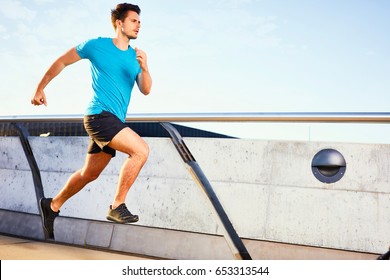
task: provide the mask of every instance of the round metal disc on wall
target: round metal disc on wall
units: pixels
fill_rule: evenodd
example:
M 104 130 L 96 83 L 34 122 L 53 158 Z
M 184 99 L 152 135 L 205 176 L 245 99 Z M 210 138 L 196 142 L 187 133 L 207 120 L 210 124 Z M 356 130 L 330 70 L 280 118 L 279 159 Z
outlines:
M 332 149 L 323 149 L 316 154 L 313 158 L 312 163 L 312 171 L 314 176 L 320 181 L 326 183 L 333 183 L 338 181 L 344 176 L 346 169 L 346 162 L 342 154 L 336 150 Z

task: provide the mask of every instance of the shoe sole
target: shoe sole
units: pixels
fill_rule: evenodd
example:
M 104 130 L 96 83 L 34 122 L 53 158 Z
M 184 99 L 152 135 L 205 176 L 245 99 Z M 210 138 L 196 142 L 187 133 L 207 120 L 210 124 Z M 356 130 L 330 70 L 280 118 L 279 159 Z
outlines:
M 44 231 L 46 237 L 50 239 L 54 239 L 54 232 L 50 232 L 46 227 L 45 223 L 44 219 L 45 221 L 46 212 L 44 208 L 42 207 L 42 203 L 45 198 L 41 198 L 39 202 L 39 206 L 41 213 L 41 218 L 42 224 Z
M 139 221 L 138 215 L 136 218 L 135 218 L 131 220 L 118 220 L 114 218 L 113 218 L 110 216 L 106 216 L 106 218 L 107 220 L 121 224 L 134 223 Z

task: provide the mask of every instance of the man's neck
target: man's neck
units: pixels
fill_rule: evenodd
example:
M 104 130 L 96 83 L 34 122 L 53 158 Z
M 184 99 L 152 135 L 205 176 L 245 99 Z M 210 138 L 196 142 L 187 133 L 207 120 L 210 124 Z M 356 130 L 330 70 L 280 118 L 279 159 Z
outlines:
M 122 50 L 127 50 L 129 45 L 130 41 L 128 38 L 123 36 L 117 35 L 114 39 L 113 37 L 113 42 L 116 47 Z

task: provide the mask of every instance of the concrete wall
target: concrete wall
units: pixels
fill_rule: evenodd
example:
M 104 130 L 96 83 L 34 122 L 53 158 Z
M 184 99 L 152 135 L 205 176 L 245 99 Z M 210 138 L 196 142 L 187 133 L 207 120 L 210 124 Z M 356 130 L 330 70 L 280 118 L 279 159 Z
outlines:
M 390 245 L 390 187 L 389 183 L 390 167 L 389 161 L 390 145 L 353 144 L 333 143 L 223 139 L 187 139 L 186 143 L 211 183 L 240 237 L 252 240 L 260 240 L 381 254 Z M 139 226 L 217 235 L 222 232 L 210 209 L 210 204 L 194 181 L 170 140 L 161 138 L 146 138 L 151 150 L 150 157 L 135 184 L 130 191 L 126 202 L 130 210 L 140 216 Z M 87 137 L 29 137 L 30 142 L 41 172 L 46 197 L 55 196 L 72 172 L 82 167 L 88 142 Z M 18 137 L 0 137 L 0 209 L 38 214 L 31 173 Z M 99 178 L 66 203 L 61 210 L 61 216 L 99 221 L 104 221 L 115 191 L 118 171 L 126 155 L 117 154 Z M 335 184 L 325 184 L 318 181 L 311 173 L 311 160 L 318 151 L 325 148 L 334 148 L 343 154 L 347 163 L 346 175 Z

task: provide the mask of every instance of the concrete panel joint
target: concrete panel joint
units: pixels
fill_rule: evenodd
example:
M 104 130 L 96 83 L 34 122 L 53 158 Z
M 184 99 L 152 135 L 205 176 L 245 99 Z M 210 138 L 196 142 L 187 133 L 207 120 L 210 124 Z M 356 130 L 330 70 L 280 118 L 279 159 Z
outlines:
M 92 222 L 90 222 L 88 226 L 87 233 L 85 239 L 85 244 L 89 246 L 108 248 L 110 247 L 114 228 L 114 225 L 110 223 Z

